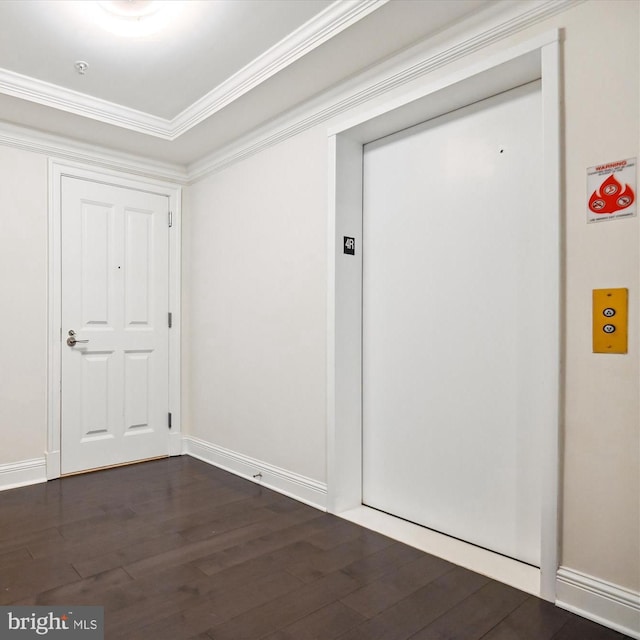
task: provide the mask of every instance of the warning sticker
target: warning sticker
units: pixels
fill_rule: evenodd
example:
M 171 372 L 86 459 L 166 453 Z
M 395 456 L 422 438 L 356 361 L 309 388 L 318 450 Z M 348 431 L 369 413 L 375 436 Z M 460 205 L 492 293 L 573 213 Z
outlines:
M 637 212 L 636 199 L 636 158 L 628 159 L 591 167 L 587 171 L 587 223 L 599 222 L 636 216 Z

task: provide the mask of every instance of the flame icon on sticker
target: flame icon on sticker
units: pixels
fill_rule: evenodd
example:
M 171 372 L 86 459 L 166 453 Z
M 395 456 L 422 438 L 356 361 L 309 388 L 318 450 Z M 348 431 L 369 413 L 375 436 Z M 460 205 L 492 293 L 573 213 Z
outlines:
M 616 178 L 612 173 L 591 196 L 589 203 L 589 209 L 597 214 L 611 214 L 628 207 L 635 201 L 635 195 L 632 188 L 627 183 L 624 187 Z

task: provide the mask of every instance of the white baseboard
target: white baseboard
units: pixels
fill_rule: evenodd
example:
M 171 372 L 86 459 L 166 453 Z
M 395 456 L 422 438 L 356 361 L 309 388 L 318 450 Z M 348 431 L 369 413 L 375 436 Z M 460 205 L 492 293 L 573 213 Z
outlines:
M 562 608 L 634 638 L 640 640 L 640 593 L 633 591 L 566 567 L 560 567 L 557 573 L 557 605 Z
M 224 448 L 192 436 L 183 436 L 183 453 L 196 458 L 288 496 L 318 509 L 326 511 L 327 497 L 327 488 L 326 484 L 236 452 Z M 261 477 L 255 478 L 258 473 Z
M 5 490 L 38 483 L 47 482 L 45 458 L 36 458 L 12 463 L 0 464 L 0 490 Z

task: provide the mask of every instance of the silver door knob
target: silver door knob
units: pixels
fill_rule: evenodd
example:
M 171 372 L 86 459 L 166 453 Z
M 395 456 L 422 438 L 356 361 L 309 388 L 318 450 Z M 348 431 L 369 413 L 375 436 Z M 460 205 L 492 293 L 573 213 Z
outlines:
M 72 328 L 68 333 L 69 336 L 66 341 L 68 346 L 72 347 L 76 345 L 78 343 L 88 343 L 89 341 L 88 339 L 84 340 L 78 340 L 75 336 L 75 332 Z

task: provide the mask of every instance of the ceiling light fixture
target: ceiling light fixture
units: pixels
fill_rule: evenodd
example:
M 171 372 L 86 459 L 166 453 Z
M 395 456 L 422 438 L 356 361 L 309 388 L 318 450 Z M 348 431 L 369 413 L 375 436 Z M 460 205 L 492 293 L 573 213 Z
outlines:
M 116 16 L 131 19 L 140 19 L 147 16 L 153 15 L 160 7 L 161 3 L 155 0 L 110 0 L 99 2 L 99 5 L 106 11 Z
M 138 38 L 157 34 L 164 29 L 175 20 L 182 9 L 180 1 L 160 0 L 110 0 L 87 3 L 95 6 L 94 19 L 99 25 L 111 33 L 118 36 Z

